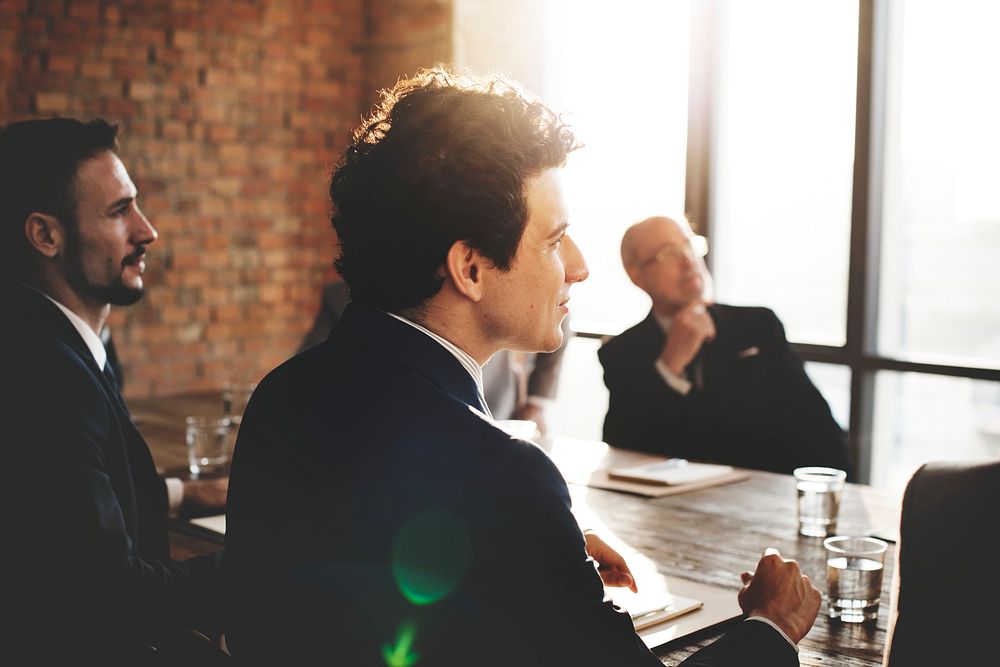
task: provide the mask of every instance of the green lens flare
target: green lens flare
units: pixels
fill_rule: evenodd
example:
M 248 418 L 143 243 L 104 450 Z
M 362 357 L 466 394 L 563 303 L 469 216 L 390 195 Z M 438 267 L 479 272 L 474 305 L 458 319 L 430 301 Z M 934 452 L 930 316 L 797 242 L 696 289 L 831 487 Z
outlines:
M 383 659 L 388 667 L 412 667 L 419 659 L 419 654 L 411 651 L 412 646 L 416 633 L 415 624 L 411 621 L 406 621 L 401 626 L 397 636 L 395 646 L 383 645 L 381 650 Z
M 393 547 L 392 569 L 398 588 L 405 598 L 415 605 L 427 605 L 435 603 L 452 592 L 461 580 L 471 560 L 472 550 L 471 540 L 465 524 L 451 512 L 442 508 L 428 508 L 415 515 L 398 533 Z

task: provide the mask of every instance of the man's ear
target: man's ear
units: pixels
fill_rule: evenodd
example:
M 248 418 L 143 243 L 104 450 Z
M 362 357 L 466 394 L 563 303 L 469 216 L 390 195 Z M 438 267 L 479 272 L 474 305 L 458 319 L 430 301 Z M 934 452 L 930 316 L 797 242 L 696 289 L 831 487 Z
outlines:
M 43 256 L 50 258 L 54 258 L 62 252 L 65 242 L 65 229 L 58 219 L 48 214 L 32 212 L 25 221 L 25 235 L 30 245 Z
M 634 265 L 626 267 L 626 272 L 632 283 L 645 291 L 642 278 L 642 269 Z
M 484 273 L 489 261 L 476 250 L 467 245 L 464 241 L 456 241 L 449 250 L 446 259 L 445 268 L 447 277 L 452 283 L 456 290 L 473 301 L 478 302 L 482 298 Z

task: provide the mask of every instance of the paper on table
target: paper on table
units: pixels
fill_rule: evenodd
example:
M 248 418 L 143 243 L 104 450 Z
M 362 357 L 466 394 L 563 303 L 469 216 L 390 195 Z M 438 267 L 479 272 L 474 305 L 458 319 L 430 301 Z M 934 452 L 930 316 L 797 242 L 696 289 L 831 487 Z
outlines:
M 560 436 L 546 444 L 546 450 L 568 483 L 625 492 L 650 497 L 659 497 L 697 490 L 703 488 L 744 480 L 750 477 L 746 470 L 734 469 L 729 474 L 680 485 L 653 484 L 612 478 L 609 474 L 610 470 L 666 461 L 664 457 L 644 453 L 612 448 L 605 443 Z
M 699 600 L 676 595 L 663 591 L 649 592 L 649 586 L 644 586 L 639 593 L 634 593 L 626 588 L 611 588 L 606 590 L 616 605 L 628 611 L 637 631 L 672 619 L 702 607 L 703 603 Z
M 627 467 L 618 467 L 608 470 L 609 478 L 652 484 L 667 485 L 672 486 L 700 482 L 732 474 L 734 470 L 732 466 L 689 462 L 683 459 L 672 458 L 640 465 Z
M 226 530 L 226 516 L 224 515 L 219 515 L 195 518 L 191 519 L 190 523 L 218 533 L 225 536 Z

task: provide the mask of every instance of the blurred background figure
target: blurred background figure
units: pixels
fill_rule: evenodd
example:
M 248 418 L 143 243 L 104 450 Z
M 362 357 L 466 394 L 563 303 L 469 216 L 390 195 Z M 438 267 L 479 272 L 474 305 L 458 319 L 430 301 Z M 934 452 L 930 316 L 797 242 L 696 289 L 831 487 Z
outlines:
M 604 345 L 599 353 L 609 394 L 609 406 L 604 427 L 604 439 L 613 446 L 666 455 L 787 473 L 800 466 L 819 465 L 848 470 L 845 435 L 836 423 L 827 404 L 805 372 L 801 361 L 789 346 L 781 323 L 770 309 L 722 305 L 711 302 L 711 277 L 703 260 L 708 248 L 704 238 L 693 234 L 688 222 L 653 216 L 627 229 L 621 244 L 622 262 L 632 282 L 650 296 L 654 305 L 647 318 Z

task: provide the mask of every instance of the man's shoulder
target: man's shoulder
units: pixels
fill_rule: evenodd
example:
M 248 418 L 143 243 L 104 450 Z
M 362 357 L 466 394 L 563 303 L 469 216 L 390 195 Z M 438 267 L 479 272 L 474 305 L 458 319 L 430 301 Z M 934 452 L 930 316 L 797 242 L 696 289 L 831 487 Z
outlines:
M 35 377 L 55 391 L 60 383 L 72 381 L 97 385 L 101 384 L 96 378 L 95 371 L 88 362 L 89 358 L 54 331 L 36 322 L 32 322 L 12 327 L 2 336 L 2 344 L 10 355 L 10 378 L 23 382 Z
M 710 306 L 710 313 L 713 317 L 717 328 L 727 328 L 750 331 L 759 330 L 772 330 L 783 325 L 774 311 L 767 307 L 761 306 L 740 306 L 717 303 Z
M 608 358 L 616 358 L 634 355 L 636 351 L 636 346 L 650 341 L 662 335 L 656 322 L 648 316 L 639 322 L 607 340 L 598 350 L 598 354 L 602 361 Z
M 727 317 L 743 319 L 777 319 L 777 316 L 772 309 L 765 306 L 755 306 L 735 305 L 720 303 L 715 303 L 710 306 L 710 312 L 716 312 Z

